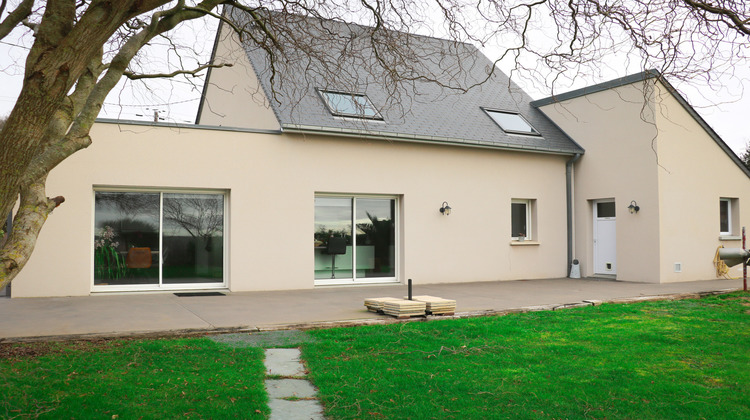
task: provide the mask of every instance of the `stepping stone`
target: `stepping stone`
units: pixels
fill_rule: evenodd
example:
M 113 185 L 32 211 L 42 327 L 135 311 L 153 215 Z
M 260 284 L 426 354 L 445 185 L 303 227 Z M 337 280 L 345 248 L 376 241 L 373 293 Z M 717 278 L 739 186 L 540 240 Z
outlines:
M 280 399 L 272 399 L 268 402 L 271 412 L 269 420 L 309 420 L 324 420 L 323 409 L 318 400 L 304 400 L 292 401 Z
M 309 381 L 302 379 L 266 379 L 265 384 L 266 390 L 270 398 L 288 398 L 292 397 L 301 398 L 315 398 L 317 392 L 314 386 Z
M 265 357 L 266 375 L 276 375 L 288 377 L 302 377 L 306 375 L 305 369 L 300 360 L 300 349 L 265 349 Z
M 265 379 L 265 387 L 269 396 L 270 420 L 308 419 L 313 420 L 325 420 L 323 413 L 323 408 L 316 396 L 317 390 L 307 379 Z M 265 349 L 265 356 L 266 375 L 297 376 L 303 378 L 306 374 L 304 367 L 300 361 L 300 349 Z

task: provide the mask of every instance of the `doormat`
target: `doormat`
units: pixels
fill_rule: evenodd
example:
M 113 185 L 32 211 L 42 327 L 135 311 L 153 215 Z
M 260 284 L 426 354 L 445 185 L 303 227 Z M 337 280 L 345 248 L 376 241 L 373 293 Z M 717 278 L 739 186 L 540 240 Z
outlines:
M 173 294 L 179 297 L 188 297 L 209 296 L 225 296 L 225 294 L 221 292 L 177 292 Z

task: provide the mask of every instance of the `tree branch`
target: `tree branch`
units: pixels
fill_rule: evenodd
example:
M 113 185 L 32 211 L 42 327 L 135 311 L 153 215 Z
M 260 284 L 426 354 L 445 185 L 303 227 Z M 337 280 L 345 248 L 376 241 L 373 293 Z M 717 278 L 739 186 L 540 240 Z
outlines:
M 2 39 L 10 33 L 15 27 L 26 19 L 32 12 L 34 0 L 23 0 L 21 4 L 17 8 L 10 12 L 6 19 L 0 22 L 0 39 Z M 7 0 L 3 0 L 0 9 L 0 16 L 5 8 Z
M 24 180 L 28 182 L 47 173 L 65 159 L 77 151 L 87 147 L 91 144 L 89 132 L 101 109 L 104 99 L 124 74 L 129 63 L 142 47 L 157 35 L 169 31 L 183 21 L 202 17 L 199 6 L 196 11 L 181 11 L 172 9 L 160 15 L 162 20 L 155 21 L 128 39 L 108 66 L 101 64 L 101 50 L 96 58 L 88 65 L 88 74 L 80 79 L 75 91 L 67 98 L 70 102 L 68 110 L 62 109 L 56 115 L 58 119 L 56 124 L 49 126 L 57 129 L 53 132 L 48 130 L 45 134 L 45 138 L 50 146 L 36 155 L 24 174 Z M 215 7 L 222 0 L 207 0 L 198 5 L 211 8 Z M 98 77 L 106 66 L 106 72 L 101 78 Z
M 723 18 L 728 18 L 731 22 L 731 24 L 722 18 L 722 21 L 728 26 L 733 29 L 746 35 L 750 36 L 750 16 L 741 17 L 737 12 L 724 7 L 714 6 L 713 4 L 698 0 L 682 0 L 688 5 L 696 9 L 716 15 Z
M 219 64 L 208 64 L 202 65 L 192 70 L 179 70 L 169 73 L 145 74 L 136 74 L 130 71 L 123 72 L 124 76 L 131 80 L 163 78 L 171 78 L 180 75 L 190 75 L 194 77 L 199 76 L 198 73 L 208 68 L 214 68 L 231 67 L 234 65 L 230 63 L 223 63 Z

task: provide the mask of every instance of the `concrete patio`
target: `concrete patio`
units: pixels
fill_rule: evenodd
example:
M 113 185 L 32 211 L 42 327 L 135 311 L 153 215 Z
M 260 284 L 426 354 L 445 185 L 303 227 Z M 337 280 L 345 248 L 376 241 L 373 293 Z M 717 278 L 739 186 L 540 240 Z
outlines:
M 311 328 L 396 321 L 392 318 L 367 311 L 363 304 L 364 298 L 384 296 L 401 297 L 408 293 L 405 285 L 386 286 L 329 287 L 306 290 L 228 293 L 224 296 L 179 297 L 172 293 L 100 294 L 85 297 L 0 299 L 0 342 L 97 337 L 185 334 L 205 332 L 256 331 L 292 328 Z M 600 279 L 577 279 L 562 278 L 556 279 L 440 284 L 414 284 L 414 294 L 437 296 L 457 300 L 457 317 L 498 313 L 511 310 L 538 309 L 552 309 L 557 306 L 579 303 L 585 300 L 612 301 L 661 295 L 680 295 L 742 289 L 742 280 L 716 280 L 663 284 L 632 283 Z

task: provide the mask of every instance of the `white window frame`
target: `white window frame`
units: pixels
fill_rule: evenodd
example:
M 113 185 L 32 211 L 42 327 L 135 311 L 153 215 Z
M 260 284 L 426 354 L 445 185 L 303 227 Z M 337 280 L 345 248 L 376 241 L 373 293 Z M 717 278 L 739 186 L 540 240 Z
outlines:
M 400 263 L 400 209 L 401 201 L 398 195 L 351 194 L 341 193 L 315 193 L 314 198 L 324 197 L 329 198 L 345 198 L 352 199 L 352 217 L 356 217 L 357 203 L 357 199 L 391 199 L 395 200 L 394 218 L 394 226 L 395 230 L 394 237 L 394 277 L 362 278 L 356 278 L 356 270 L 353 270 L 353 278 L 329 279 L 315 279 L 313 274 L 314 286 L 343 285 L 374 284 L 395 283 L 399 283 Z M 357 252 L 356 246 L 352 246 L 352 258 L 356 265 Z
M 511 199 L 511 231 L 513 226 L 512 211 L 512 204 L 525 204 L 526 208 L 525 214 L 526 220 L 526 234 L 523 238 L 523 240 L 532 240 L 533 236 L 532 211 L 533 199 Z M 511 232 L 511 239 L 517 241 L 522 239 L 516 232 Z
M 144 187 L 136 187 L 130 188 L 122 187 L 94 186 L 92 191 L 90 245 L 90 262 L 89 266 L 91 271 L 90 278 L 91 291 L 95 293 L 102 292 L 132 292 L 196 290 L 217 289 L 227 289 L 229 285 L 229 219 L 228 215 L 229 207 L 229 191 L 218 189 L 187 189 L 177 188 L 167 189 Z M 161 251 L 163 236 L 163 196 L 170 193 L 183 194 L 211 194 L 222 195 L 224 204 L 223 237 L 223 283 L 168 284 L 163 284 L 162 271 L 160 267 L 158 284 L 112 285 L 95 285 L 94 241 L 96 229 L 95 213 L 96 209 L 96 192 L 124 192 L 147 193 L 159 193 L 160 208 L 159 221 L 159 245 Z M 160 266 L 162 256 L 160 255 Z

